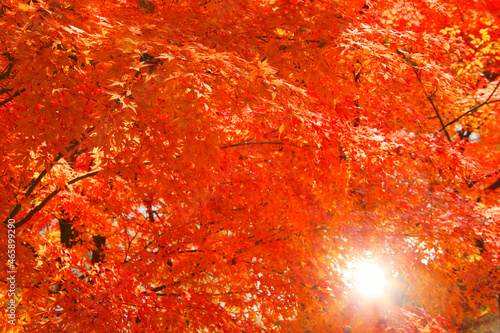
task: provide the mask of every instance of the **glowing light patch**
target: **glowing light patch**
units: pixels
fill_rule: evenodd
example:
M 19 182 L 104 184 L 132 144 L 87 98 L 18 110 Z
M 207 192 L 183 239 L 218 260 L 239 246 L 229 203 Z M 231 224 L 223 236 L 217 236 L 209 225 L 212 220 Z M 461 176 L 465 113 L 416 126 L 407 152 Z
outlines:
M 373 298 L 379 296 L 384 290 L 387 284 L 387 282 L 384 271 L 376 264 L 367 262 L 363 262 L 355 265 L 353 277 L 353 284 L 359 293 L 365 297 Z

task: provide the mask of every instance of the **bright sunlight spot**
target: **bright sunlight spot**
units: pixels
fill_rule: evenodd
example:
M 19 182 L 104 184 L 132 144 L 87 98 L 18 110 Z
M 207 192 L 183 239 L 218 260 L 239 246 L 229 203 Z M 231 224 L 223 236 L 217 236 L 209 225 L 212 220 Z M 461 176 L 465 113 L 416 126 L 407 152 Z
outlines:
M 347 264 L 348 268 L 344 273 L 344 282 L 359 295 L 365 298 L 375 298 L 381 295 L 384 291 L 388 283 L 386 277 L 386 273 L 378 264 L 368 260 L 364 259 L 357 262 L 351 262 Z
M 356 265 L 353 269 L 353 285 L 361 295 L 365 297 L 372 298 L 376 297 L 382 294 L 383 291 L 386 286 L 387 282 L 384 271 L 375 263 L 365 262 L 361 262 Z

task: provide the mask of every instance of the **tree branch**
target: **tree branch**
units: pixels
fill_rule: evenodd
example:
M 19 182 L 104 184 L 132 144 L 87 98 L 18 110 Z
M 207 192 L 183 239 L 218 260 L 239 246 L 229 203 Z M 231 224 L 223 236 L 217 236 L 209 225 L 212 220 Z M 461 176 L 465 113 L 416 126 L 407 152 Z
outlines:
M 466 182 L 469 188 L 472 188 L 475 184 L 484 179 L 499 175 L 500 173 L 500 169 L 498 169 L 478 179 L 471 181 L 473 182 L 468 182 L 466 179 Z M 490 188 L 493 184 L 486 188 L 491 190 L 492 188 Z M 495 188 L 493 188 L 493 189 L 497 189 Z
M 126 263 L 129 253 L 131 245 L 134 240 L 140 232 L 145 223 L 149 220 L 145 217 L 143 222 L 141 226 L 140 226 L 138 230 L 129 242 L 127 248 L 127 252 L 126 250 L 125 257 L 123 263 Z
M 249 145 L 266 145 L 264 144 L 273 145 L 286 145 L 282 142 L 242 142 L 240 143 L 235 144 L 231 144 L 224 146 L 220 147 L 220 149 L 224 149 L 232 147 L 244 146 Z
M 0 75 L 0 80 L 6 79 L 6 78 L 10 76 L 11 73 L 14 66 L 14 64 L 13 62 L 9 62 L 9 63 L 4 69 Z M 12 61 L 13 59 L 12 60 L 10 56 L 8 56 L 9 60 Z
M 225 149 L 233 147 L 243 146 L 252 145 L 278 145 L 283 146 L 286 144 L 283 142 L 277 141 L 275 142 L 271 141 L 257 142 L 250 142 L 249 140 L 234 144 L 230 144 L 223 146 L 218 147 L 221 149 Z M 289 143 L 290 146 L 302 148 L 316 148 L 320 149 L 322 148 L 320 144 L 314 145 L 310 145 L 304 144 L 306 145 L 300 145 L 292 143 Z M 251 140 L 253 139 L 248 139 Z
M 424 85 L 419 75 L 418 76 L 418 71 L 413 65 L 412 68 L 414 72 L 415 72 L 416 76 L 422 87 L 424 93 L 427 98 L 431 104 L 438 118 L 448 140 L 450 142 L 452 141 L 450 136 L 446 128 L 443 120 L 433 100 L 433 97 L 437 90 L 433 92 L 433 93 L 429 95 L 426 90 Z M 406 59 L 404 60 L 408 59 L 403 53 L 403 57 Z
M 13 95 L 6 99 L 0 102 L 0 107 L 4 106 L 5 105 L 19 95 L 23 92 L 25 91 L 25 89 L 21 89 L 21 90 L 16 91 Z
M 30 186 L 25 194 L 23 199 L 29 198 L 36 187 L 38 185 L 48 172 L 48 170 L 43 170 L 36 179 L 32 180 Z M 18 203 L 11 212 L 8 217 L 4 220 L 4 224 L 7 224 L 8 219 L 12 219 L 21 209 L 22 207 L 21 203 Z M 50 168 L 52 168 L 54 164 L 64 157 L 64 154 L 58 152 L 58 154 L 50 165 Z M 66 148 L 66 153 L 71 151 L 80 144 L 80 141 L 76 141 L 74 144 Z M 90 133 L 95 129 L 91 128 L 87 133 L 88 134 Z
M 450 136 L 445 127 L 444 121 L 443 120 L 433 100 L 433 97 L 437 90 L 430 94 L 428 94 L 418 72 L 419 70 L 417 69 L 418 65 L 416 62 L 406 56 L 401 50 L 397 49 L 396 48 L 397 53 L 401 55 L 406 62 L 410 64 L 418 80 L 422 87 L 422 89 L 427 99 L 428 99 L 432 106 L 438 118 L 448 140 L 450 142 L 452 141 Z
M 485 189 L 490 190 L 492 191 L 497 189 L 500 188 L 500 178 L 498 179 L 492 184 Z
M 485 105 L 500 102 L 500 100 L 494 100 L 490 101 L 490 100 L 493 96 L 500 85 L 500 81 L 499 81 L 494 89 L 487 99 L 482 103 L 469 109 L 468 111 L 451 121 L 445 125 L 443 127 L 440 131 L 446 130 L 446 126 L 447 127 L 453 124 L 458 121 L 465 116 L 469 115 L 475 112 L 480 108 Z
M 52 192 L 39 204 L 29 212 L 27 216 L 25 216 L 22 220 L 15 224 L 15 228 L 19 228 L 27 222 L 39 211 L 57 194 L 62 190 L 62 188 L 58 188 Z M 83 179 L 91 177 L 99 173 L 102 170 L 96 170 L 91 172 L 90 172 L 77 177 L 69 181 L 68 181 L 67 185 L 70 185 Z

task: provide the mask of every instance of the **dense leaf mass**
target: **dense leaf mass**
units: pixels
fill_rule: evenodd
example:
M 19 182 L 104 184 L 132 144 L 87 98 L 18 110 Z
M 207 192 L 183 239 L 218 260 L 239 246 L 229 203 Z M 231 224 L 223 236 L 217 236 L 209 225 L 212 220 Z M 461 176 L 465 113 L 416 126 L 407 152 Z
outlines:
M 16 321 L 3 327 L 5 331 L 60 332 L 470 332 L 495 323 L 499 312 L 499 257 L 500 117 L 497 103 L 500 99 L 500 6 L 497 0 L 407 0 L 387 1 L 257 0 L 245 1 L 79 0 L 34 1 L 4 0 L 0 12 L 0 211 L 5 227 L 12 218 L 16 228 Z M 359 260 L 373 260 L 387 271 L 389 289 L 378 300 L 367 300 L 353 290 L 345 274 Z M 7 228 L 1 228 L 1 299 L 8 300 Z M 1 311 L 1 323 L 8 323 L 7 312 Z

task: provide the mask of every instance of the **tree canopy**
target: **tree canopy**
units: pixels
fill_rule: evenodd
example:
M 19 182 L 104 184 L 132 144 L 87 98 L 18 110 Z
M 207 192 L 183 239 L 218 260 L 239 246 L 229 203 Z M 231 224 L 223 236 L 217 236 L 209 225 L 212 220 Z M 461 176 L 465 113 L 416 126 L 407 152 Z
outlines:
M 3 327 L 5 331 L 58 332 L 471 332 L 499 320 L 500 174 L 500 3 L 495 0 L 407 0 L 387 1 L 261 0 L 241 1 L 79 0 L 34 1 L 4 0 L 0 12 L 0 211 L 4 222 L 0 240 L 2 298 L 8 301 L 10 271 L 15 270 L 16 321 Z M 390 281 L 384 297 L 369 301 L 354 292 L 345 273 L 360 260 L 370 260 L 384 267 Z M 9 265 L 7 231 L 15 227 L 15 266 Z M 8 323 L 8 312 L 1 311 L 2 323 Z

